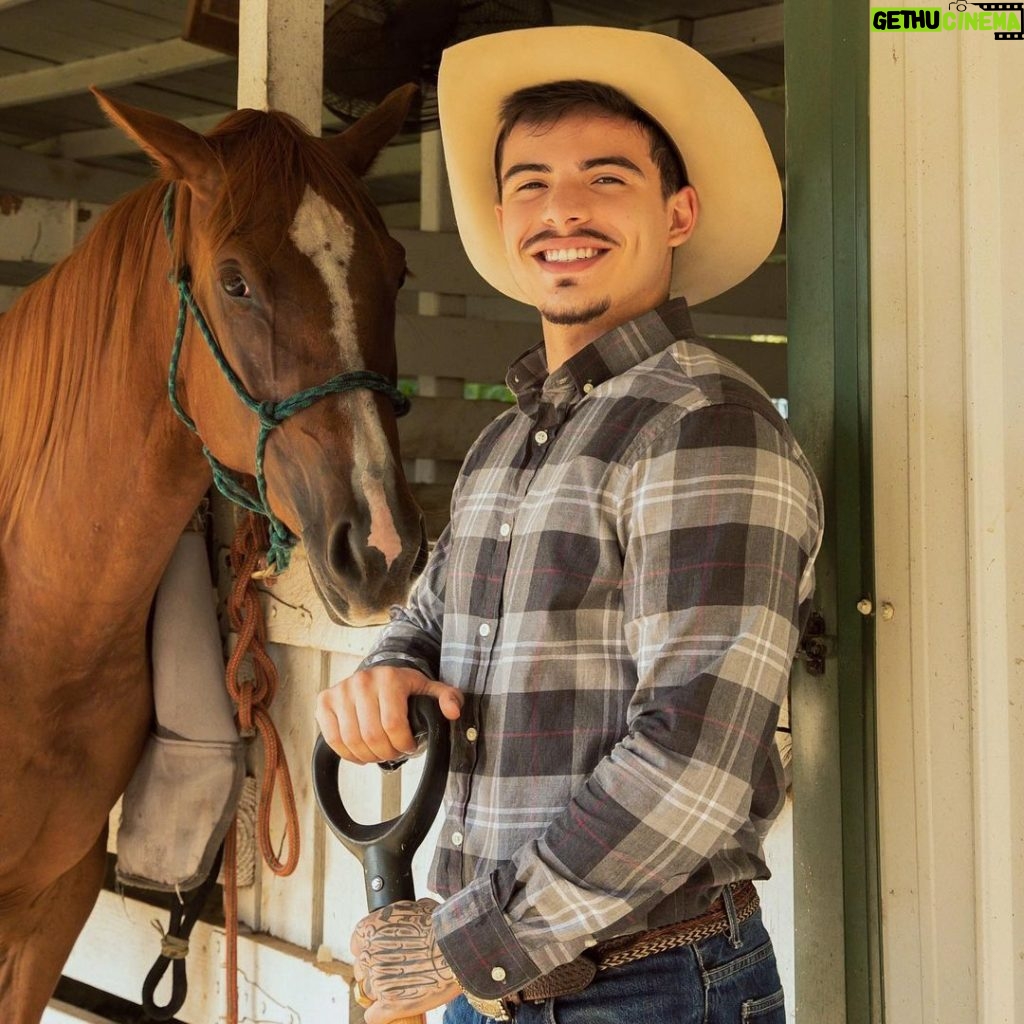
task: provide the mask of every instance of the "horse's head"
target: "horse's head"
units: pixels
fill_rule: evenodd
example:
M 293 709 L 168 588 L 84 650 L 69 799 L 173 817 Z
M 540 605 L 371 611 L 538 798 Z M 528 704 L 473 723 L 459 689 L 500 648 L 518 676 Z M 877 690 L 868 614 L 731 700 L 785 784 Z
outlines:
M 179 404 L 216 460 L 237 473 L 256 475 L 261 418 L 239 392 L 268 408 L 327 382 L 345 380 L 306 407 L 290 409 L 266 435 L 262 462 L 267 504 L 279 522 L 304 542 L 316 589 L 335 619 L 351 624 L 382 620 L 389 605 L 403 600 L 426 555 L 423 520 L 401 471 L 395 416 L 395 300 L 405 272 L 404 250 L 388 233 L 359 178 L 403 121 L 413 91 L 408 86 L 390 95 L 376 110 L 341 135 L 323 141 L 309 135 L 293 120 L 277 112 L 238 111 L 205 138 L 172 120 L 98 96 L 108 116 L 155 159 L 165 180 L 177 183 L 172 212 L 174 267 L 188 269 L 192 292 L 230 369 L 227 373 L 192 325 L 187 332 L 176 379 Z M 370 376 L 340 378 L 359 370 Z

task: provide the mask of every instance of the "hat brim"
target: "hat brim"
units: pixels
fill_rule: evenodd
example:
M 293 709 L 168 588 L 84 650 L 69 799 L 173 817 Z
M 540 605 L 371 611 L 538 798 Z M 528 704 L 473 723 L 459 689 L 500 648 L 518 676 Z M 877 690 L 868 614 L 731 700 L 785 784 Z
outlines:
M 679 40 L 652 32 L 589 26 L 558 26 L 493 33 L 460 43 L 444 51 L 438 80 L 438 99 L 442 138 L 457 225 L 466 254 L 479 274 L 497 290 L 519 301 L 530 302 L 513 278 L 494 211 L 497 195 L 493 165 L 501 102 L 518 89 L 555 81 L 583 79 L 616 87 L 660 124 L 680 152 L 700 204 L 697 228 L 673 256 L 671 295 L 683 295 L 691 306 L 720 294 L 749 276 L 773 250 L 781 226 L 783 203 L 779 175 L 760 122 L 740 92 L 710 61 Z

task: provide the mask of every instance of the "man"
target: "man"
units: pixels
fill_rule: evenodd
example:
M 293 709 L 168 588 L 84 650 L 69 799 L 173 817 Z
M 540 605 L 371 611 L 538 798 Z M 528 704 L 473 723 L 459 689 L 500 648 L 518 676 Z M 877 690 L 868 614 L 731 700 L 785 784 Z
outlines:
M 773 734 L 811 592 L 821 532 L 821 499 L 811 469 L 773 405 L 745 374 L 695 341 L 687 309 L 745 278 L 773 248 L 782 211 L 778 176 L 755 115 L 725 77 L 683 43 L 651 33 L 574 27 L 509 32 L 460 43 L 445 54 L 439 84 L 442 131 L 461 239 L 475 266 L 496 288 L 540 310 L 544 342 L 514 364 L 507 379 L 518 405 L 491 424 L 469 452 L 453 494 L 452 519 L 406 609 L 396 613 L 361 670 L 322 696 L 317 716 L 325 737 L 340 755 L 361 764 L 406 756 L 415 746 L 405 715 L 408 695 L 430 693 L 455 724 L 445 816 L 430 883 L 446 899 L 396 905 L 364 918 L 352 941 L 367 1024 L 380 1024 L 446 1003 L 448 1024 L 481 1024 L 489 1018 L 535 1022 L 784 1022 L 782 988 L 751 880 L 768 877 L 761 843 L 785 796 Z

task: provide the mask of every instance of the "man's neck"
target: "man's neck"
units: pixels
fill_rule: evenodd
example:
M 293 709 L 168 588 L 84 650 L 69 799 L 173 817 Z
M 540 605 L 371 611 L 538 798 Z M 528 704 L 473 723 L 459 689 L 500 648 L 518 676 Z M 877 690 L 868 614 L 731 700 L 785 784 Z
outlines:
M 556 324 L 542 318 L 542 326 L 547 367 L 549 375 L 595 340 L 613 329 L 650 311 L 648 308 L 634 312 L 606 313 L 596 319 L 580 324 Z

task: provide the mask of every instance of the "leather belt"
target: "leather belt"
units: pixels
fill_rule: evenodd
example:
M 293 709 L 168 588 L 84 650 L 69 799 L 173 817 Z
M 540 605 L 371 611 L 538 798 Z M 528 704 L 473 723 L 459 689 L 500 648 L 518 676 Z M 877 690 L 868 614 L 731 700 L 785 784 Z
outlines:
M 499 1022 L 514 1020 L 514 1007 L 521 1002 L 538 1002 L 583 991 L 591 983 L 598 972 L 640 960 L 679 946 L 691 945 L 730 931 L 730 921 L 724 899 L 720 896 L 704 914 L 672 924 L 643 932 L 606 940 L 597 944 L 572 962 L 560 966 L 525 986 L 522 990 L 499 999 L 484 999 L 465 992 L 468 1003 L 478 1012 Z M 761 903 L 753 882 L 745 881 L 729 885 L 738 924 L 753 915 Z

